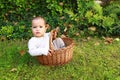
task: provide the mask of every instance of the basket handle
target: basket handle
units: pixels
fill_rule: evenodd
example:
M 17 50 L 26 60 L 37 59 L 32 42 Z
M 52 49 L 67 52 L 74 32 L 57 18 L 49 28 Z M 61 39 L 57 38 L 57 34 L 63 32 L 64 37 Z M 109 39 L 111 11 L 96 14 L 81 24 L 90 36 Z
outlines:
M 50 34 L 49 45 L 50 50 L 53 50 L 54 48 L 52 43 L 53 39 L 52 41 L 52 35 L 53 35 L 51 31 Z
M 54 50 L 54 47 L 52 43 L 54 39 L 56 39 L 58 31 L 59 31 L 59 27 L 56 28 L 52 30 L 51 30 L 50 34 L 49 45 L 50 50 Z

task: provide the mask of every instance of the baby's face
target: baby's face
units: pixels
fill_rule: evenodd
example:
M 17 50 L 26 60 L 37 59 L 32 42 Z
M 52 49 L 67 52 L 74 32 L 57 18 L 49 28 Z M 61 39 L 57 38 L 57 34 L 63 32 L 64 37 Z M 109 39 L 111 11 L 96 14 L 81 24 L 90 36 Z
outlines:
M 45 23 L 43 19 L 36 19 L 32 21 L 32 32 L 35 37 L 43 37 L 45 32 L 46 32 L 46 28 L 47 29 L 45 25 Z

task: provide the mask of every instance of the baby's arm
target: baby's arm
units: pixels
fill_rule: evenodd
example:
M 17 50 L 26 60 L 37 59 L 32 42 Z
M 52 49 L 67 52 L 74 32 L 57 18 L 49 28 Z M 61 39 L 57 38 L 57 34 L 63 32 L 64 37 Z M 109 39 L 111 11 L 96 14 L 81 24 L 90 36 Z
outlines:
M 36 41 L 32 40 L 29 40 L 28 45 L 30 55 L 33 56 L 46 55 L 48 54 L 49 46 L 49 42 L 45 42 L 44 47 L 36 47 Z
M 48 54 L 48 49 L 44 48 L 30 48 L 29 51 L 30 55 L 33 56 L 46 55 Z

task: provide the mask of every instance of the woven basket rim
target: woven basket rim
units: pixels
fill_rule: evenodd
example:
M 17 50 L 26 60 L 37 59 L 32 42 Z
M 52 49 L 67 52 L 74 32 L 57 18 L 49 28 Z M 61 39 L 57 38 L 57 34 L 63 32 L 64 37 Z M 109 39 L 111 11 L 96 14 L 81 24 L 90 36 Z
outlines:
M 44 55 L 36 56 L 36 57 L 38 60 L 40 64 L 50 66 L 56 66 L 65 64 L 69 62 L 72 58 L 74 43 L 74 42 L 71 38 L 65 37 L 66 38 L 62 38 L 66 45 L 64 48 L 61 48 L 57 50 L 54 50 L 56 51 L 52 53 L 54 54 L 48 55 Z
M 71 45 L 70 43 L 69 45 L 59 49 L 54 51 L 55 54 L 58 50 L 58 52 L 60 51 L 63 51 L 70 48 L 74 46 L 74 42 L 73 39 L 66 37 L 62 38 L 63 39 L 67 39 L 71 41 Z M 55 55 L 60 54 L 62 53 L 58 53 L 57 54 L 47 55 L 39 55 L 42 56 L 46 56 L 46 57 Z
M 72 47 L 74 44 L 73 40 L 70 38 L 68 38 L 67 39 L 71 40 L 71 44 L 62 48 L 61 48 L 55 51 L 57 51 L 67 49 L 70 47 Z M 62 39 L 64 39 L 63 37 Z M 65 38 L 65 39 L 66 39 L 66 38 Z

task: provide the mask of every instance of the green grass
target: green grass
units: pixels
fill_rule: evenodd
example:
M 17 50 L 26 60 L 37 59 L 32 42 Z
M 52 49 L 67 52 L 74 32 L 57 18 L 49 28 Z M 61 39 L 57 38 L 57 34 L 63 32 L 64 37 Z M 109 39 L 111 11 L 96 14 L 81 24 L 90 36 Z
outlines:
M 23 40 L 9 41 L 0 42 L 0 80 L 120 80 L 120 41 L 113 41 L 113 43 L 111 44 L 104 44 L 104 40 L 96 38 L 94 38 L 87 41 L 83 41 L 82 39 L 78 40 L 76 40 L 76 44 L 74 48 L 74 51 L 72 60 L 68 63 L 64 65 L 60 66 L 44 66 L 38 63 L 36 59 L 35 58 L 30 56 L 27 52 L 27 41 Z M 26 51 L 26 54 L 22 56 L 21 57 L 19 53 L 21 49 Z M 100 43 L 99 45 L 95 45 L 95 43 Z

